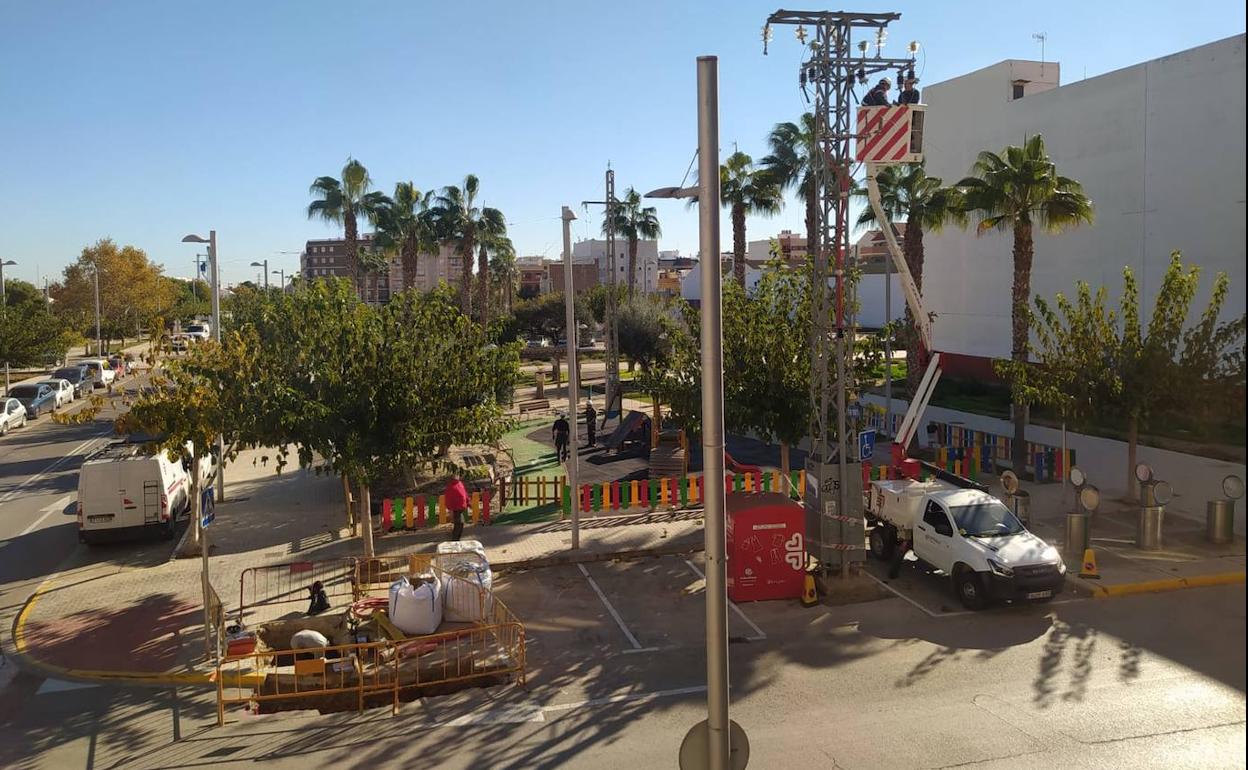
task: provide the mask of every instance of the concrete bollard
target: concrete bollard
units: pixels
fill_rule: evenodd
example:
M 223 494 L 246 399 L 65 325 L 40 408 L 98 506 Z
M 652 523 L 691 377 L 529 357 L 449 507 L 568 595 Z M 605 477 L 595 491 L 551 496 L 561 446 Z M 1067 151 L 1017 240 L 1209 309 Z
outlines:
M 1215 544 L 1224 544 L 1232 542 L 1234 531 L 1234 515 L 1235 501 L 1230 499 L 1218 499 L 1208 501 L 1206 519 L 1206 541 Z

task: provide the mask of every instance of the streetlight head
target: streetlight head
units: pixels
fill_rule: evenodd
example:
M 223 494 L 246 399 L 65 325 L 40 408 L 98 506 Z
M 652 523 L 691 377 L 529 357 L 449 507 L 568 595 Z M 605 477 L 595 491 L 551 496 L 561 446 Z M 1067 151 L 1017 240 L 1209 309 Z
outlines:
M 683 198 L 696 199 L 698 195 L 699 187 L 662 187 L 646 193 L 643 197 L 647 198 L 664 199 L 676 199 Z
M 255 261 L 249 264 L 251 265 L 249 266 L 258 267 L 265 267 L 265 264 L 261 262 Z
M 578 219 L 572 209 L 566 206 L 562 207 L 561 219 L 564 221 L 572 221 Z
M 181 242 L 186 243 L 209 243 L 209 240 L 200 236 L 193 234 L 188 234 L 181 239 Z
M 11 259 L 7 260 L 6 260 L 2 263 L 3 265 L 4 266 L 10 266 L 18 264 L 13 260 Z

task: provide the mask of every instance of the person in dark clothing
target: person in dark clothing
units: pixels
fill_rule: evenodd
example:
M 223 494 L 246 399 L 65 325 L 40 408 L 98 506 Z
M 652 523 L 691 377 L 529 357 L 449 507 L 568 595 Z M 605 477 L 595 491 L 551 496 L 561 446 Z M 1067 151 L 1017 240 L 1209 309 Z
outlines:
M 561 413 L 552 427 L 552 437 L 554 441 L 557 455 L 559 461 L 563 462 L 567 460 L 569 455 L 569 448 L 570 426 L 566 417 Z
M 896 102 L 900 105 L 916 104 L 920 103 L 920 92 L 917 87 L 917 78 L 911 77 L 907 77 L 904 82 L 904 86 L 899 95 L 898 102 Z
M 466 488 L 458 473 L 454 473 L 451 478 L 444 493 L 444 501 L 447 509 L 451 514 L 453 525 L 451 540 L 456 541 L 460 540 L 465 526 L 465 515 L 467 511 L 469 499 Z
M 887 78 L 882 78 L 867 94 L 861 102 L 862 106 L 889 106 L 890 102 L 888 96 L 888 92 L 891 87 L 891 81 Z
M 331 607 L 325 590 L 321 581 L 315 581 L 311 587 L 309 587 L 310 603 L 307 615 L 318 615 Z
M 597 428 L 596 423 L 597 413 L 593 405 L 591 400 L 587 400 L 585 412 L 587 432 L 587 445 L 593 448 L 596 444 L 596 432 Z

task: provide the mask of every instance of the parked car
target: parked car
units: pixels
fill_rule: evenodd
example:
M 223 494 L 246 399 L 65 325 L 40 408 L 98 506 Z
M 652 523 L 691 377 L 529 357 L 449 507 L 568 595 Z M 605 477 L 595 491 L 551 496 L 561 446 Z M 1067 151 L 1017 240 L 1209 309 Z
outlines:
M 27 413 L 25 408 L 17 398 L 6 398 L 0 401 L 0 436 L 5 435 L 11 429 L 25 426 L 27 422 Z
M 110 385 L 115 381 L 116 373 L 112 368 L 107 360 L 103 359 L 87 359 L 81 363 L 96 376 L 96 387 L 106 387 Z
M 183 330 L 184 334 L 193 341 L 207 341 L 210 337 L 210 326 L 206 323 L 193 323 L 186 326 Z
M 114 369 L 116 378 L 120 379 L 125 377 L 127 374 L 127 365 L 124 357 L 120 355 L 114 355 L 109 357 L 109 364 Z
M 76 399 L 90 394 L 94 387 L 95 380 L 89 369 L 84 366 L 76 365 L 58 369 L 52 374 L 53 379 L 62 379 L 68 381 L 74 389 Z
M 176 352 L 185 352 L 188 348 L 189 341 L 187 335 L 183 334 L 174 334 L 170 341 L 170 349 Z
M 68 404 L 75 399 L 75 391 L 73 385 L 67 380 L 59 378 L 55 378 L 40 382 L 37 384 L 46 385 L 53 389 L 55 400 L 55 407 L 59 408 Z
M 9 389 L 8 396 L 17 399 L 26 410 L 26 414 L 29 419 L 37 419 L 42 413 L 55 411 L 56 405 L 56 394 L 50 386 L 41 383 L 17 385 Z

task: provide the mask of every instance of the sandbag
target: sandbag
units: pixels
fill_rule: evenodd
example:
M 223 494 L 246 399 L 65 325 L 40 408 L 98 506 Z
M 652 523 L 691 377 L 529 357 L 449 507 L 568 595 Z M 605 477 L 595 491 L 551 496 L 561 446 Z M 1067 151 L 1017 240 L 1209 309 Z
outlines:
M 492 613 L 492 572 L 481 543 L 476 540 L 445 541 L 438 545 L 434 563 L 446 574 L 443 591 L 444 619 L 450 622 L 486 622 Z
M 389 602 L 388 613 L 390 621 L 402 632 L 409 635 L 423 635 L 435 633 L 443 620 L 443 589 L 440 581 L 436 575 L 421 576 L 427 580 L 415 585 L 405 576 L 391 584 L 389 592 Z

